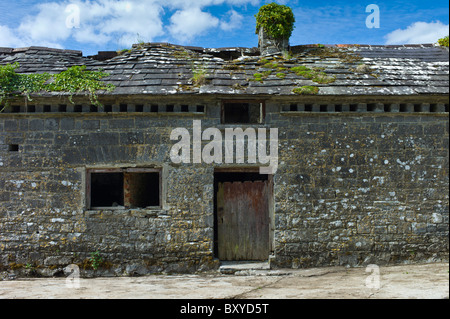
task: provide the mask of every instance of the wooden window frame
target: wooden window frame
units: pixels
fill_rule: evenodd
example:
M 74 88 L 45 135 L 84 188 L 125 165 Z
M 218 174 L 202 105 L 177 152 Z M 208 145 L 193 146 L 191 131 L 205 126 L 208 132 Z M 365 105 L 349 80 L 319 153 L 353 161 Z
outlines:
M 138 209 L 162 209 L 163 205 L 163 193 L 162 168 L 90 168 L 86 170 L 86 208 L 89 210 L 124 210 L 135 209 L 128 207 L 91 207 L 91 175 L 94 173 L 158 173 L 159 179 L 158 178 L 159 196 L 159 206 L 151 206 L 143 208 L 135 208 Z

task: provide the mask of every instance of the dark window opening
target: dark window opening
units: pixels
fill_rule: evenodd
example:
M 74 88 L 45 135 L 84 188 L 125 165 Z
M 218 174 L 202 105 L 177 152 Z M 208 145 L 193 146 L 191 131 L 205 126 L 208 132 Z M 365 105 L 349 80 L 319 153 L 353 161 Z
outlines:
M 297 104 L 291 104 L 290 107 L 290 111 L 294 112 L 298 111 L 298 109 Z
M 174 105 L 166 105 L 166 112 L 174 112 Z
M 104 112 L 108 112 L 106 113 L 112 112 L 112 105 L 105 105 L 104 108 Z
M 94 105 L 90 105 L 90 112 L 98 112 L 98 107 Z
M 20 113 L 20 106 L 18 105 L 15 105 L 11 106 L 11 113 Z
M 67 106 L 65 105 L 59 105 L 58 108 L 58 112 L 62 112 L 63 113 L 67 111 Z
M 264 114 L 263 105 L 262 103 L 233 103 L 224 103 L 223 107 L 222 120 L 223 124 L 255 124 L 262 123 Z
M 50 113 L 51 111 L 51 106 L 49 105 L 44 105 L 43 108 L 43 112 L 46 113 Z
M 15 144 L 12 144 L 8 145 L 8 151 L 11 152 L 18 152 L 19 150 L 19 145 Z
M 374 112 L 376 109 L 377 105 L 375 104 L 367 104 L 367 111 L 370 112 Z
M 338 104 L 339 105 L 335 105 L 335 112 L 342 112 L 342 105 Z
M 31 113 L 35 113 L 36 112 L 36 108 L 35 105 L 28 105 L 27 108 L 27 112 Z
M 312 104 L 306 104 L 305 107 L 305 111 L 308 112 L 312 112 L 313 106 Z
M 144 169 L 136 171 L 124 169 L 120 170 L 115 169 L 110 172 L 105 171 L 97 172 L 94 170 L 90 172 L 90 208 L 113 208 L 117 207 L 134 208 L 159 207 L 161 191 L 160 186 L 160 174 L 158 170 L 146 170 Z
M 328 106 L 326 105 L 320 105 L 320 112 L 327 112 L 328 110 Z
M 356 112 L 358 108 L 358 105 L 356 104 L 350 104 L 350 111 L 352 112 Z
M 82 112 L 82 105 L 75 105 L 74 108 L 74 112 L 78 112 L 76 113 Z
M 123 206 L 124 203 L 123 198 L 123 173 L 91 173 L 91 207 L 112 207 Z
M 158 112 L 158 105 L 153 105 L 155 104 L 151 105 L 151 112 L 156 113 Z
M 406 104 L 400 104 L 400 106 L 399 111 L 402 112 L 406 112 L 408 111 L 407 106 Z
M 126 104 L 120 104 L 120 112 L 127 112 L 128 110 L 128 105 Z
M 181 105 L 181 112 L 189 112 L 189 106 L 187 105 Z
M 159 173 L 155 172 L 150 173 L 125 173 L 125 206 L 133 208 L 142 208 L 156 206 L 160 206 Z
M 204 113 L 205 109 L 205 106 L 201 105 L 197 105 L 197 112 L 202 113 Z
M 140 105 L 136 105 L 135 108 L 135 112 L 139 112 L 140 113 L 144 111 L 144 105 L 138 104 Z

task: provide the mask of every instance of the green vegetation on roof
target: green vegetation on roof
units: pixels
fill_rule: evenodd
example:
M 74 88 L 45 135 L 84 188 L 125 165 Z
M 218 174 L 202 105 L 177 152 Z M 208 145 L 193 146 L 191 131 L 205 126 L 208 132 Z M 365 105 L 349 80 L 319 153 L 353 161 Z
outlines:
M 73 94 L 87 92 L 93 105 L 101 106 L 96 94 L 97 90 L 105 90 L 112 91 L 115 87 L 110 84 L 106 85 L 100 80 L 110 74 L 99 71 L 87 71 L 85 66 L 73 66 L 58 74 L 51 74 L 47 73 L 37 74 L 20 74 L 15 72 L 19 67 L 19 63 L 12 64 L 8 64 L 4 66 L 0 66 L 0 107 L 3 106 L 0 110 L 1 113 L 8 104 L 7 98 L 11 96 L 16 96 L 25 95 L 31 102 L 30 94 L 37 93 L 45 91 L 50 92 L 59 92 L 70 93 L 69 99 L 72 104 L 72 98 Z
M 293 93 L 301 95 L 314 95 L 318 94 L 319 90 L 319 88 L 315 86 L 304 86 L 296 88 L 293 89 Z

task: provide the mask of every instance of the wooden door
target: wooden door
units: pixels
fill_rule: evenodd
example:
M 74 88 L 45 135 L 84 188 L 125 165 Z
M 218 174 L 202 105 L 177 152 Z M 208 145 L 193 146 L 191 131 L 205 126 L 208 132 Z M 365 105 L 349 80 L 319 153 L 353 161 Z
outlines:
M 269 192 L 268 181 L 257 181 L 253 182 L 230 182 L 218 183 L 217 203 L 218 233 L 218 252 L 220 260 L 267 260 L 270 252 L 269 237 L 270 226 L 269 217 Z

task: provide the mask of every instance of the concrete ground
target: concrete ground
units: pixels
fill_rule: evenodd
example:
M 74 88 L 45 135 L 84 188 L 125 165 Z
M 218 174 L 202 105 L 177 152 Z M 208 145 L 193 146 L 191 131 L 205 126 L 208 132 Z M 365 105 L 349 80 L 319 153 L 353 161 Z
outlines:
M 159 275 L 139 277 L 80 279 L 76 278 L 18 279 L 7 281 L 0 281 L 0 299 L 171 299 L 322 299 L 399 299 L 440 299 L 449 297 L 449 263 L 438 263 L 433 264 L 391 266 L 387 267 L 351 268 L 338 267 L 295 270 L 240 269 L 232 275 L 213 273 L 194 275 Z

